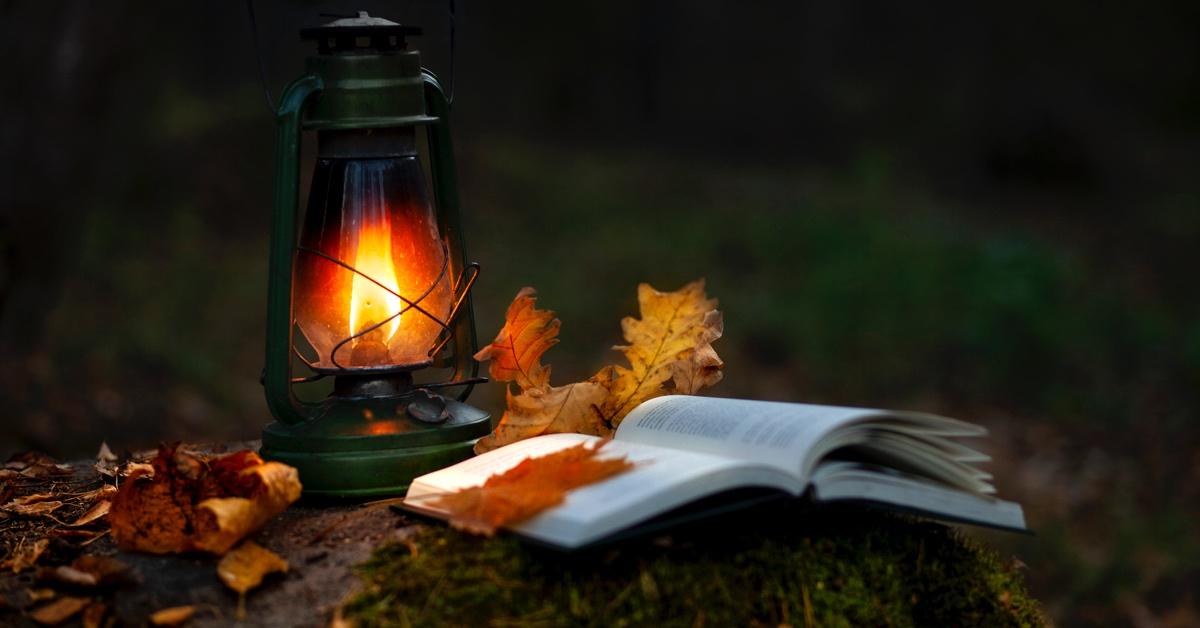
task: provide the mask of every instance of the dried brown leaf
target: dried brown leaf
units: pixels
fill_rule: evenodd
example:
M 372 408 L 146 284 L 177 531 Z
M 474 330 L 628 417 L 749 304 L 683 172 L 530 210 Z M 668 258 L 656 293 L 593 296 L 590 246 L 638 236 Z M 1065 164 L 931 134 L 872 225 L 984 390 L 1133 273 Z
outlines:
M 132 461 L 122 466 L 119 472 L 120 477 L 130 478 L 136 475 L 149 476 L 153 476 L 155 472 L 154 465 L 144 462 L 132 462 Z
M 110 449 L 106 442 L 102 442 L 95 459 L 99 462 L 115 462 L 119 459 Z
M 40 452 L 27 451 L 15 454 L 4 464 L 4 468 L 20 472 L 23 477 L 37 477 L 59 475 L 71 475 L 73 471 L 69 465 L 59 464 L 52 458 Z
M 31 604 L 52 599 L 56 597 L 57 593 L 54 589 L 48 588 L 42 588 L 38 589 L 31 589 L 27 591 L 28 598 Z
M 81 612 L 91 602 L 90 598 L 80 597 L 62 597 L 30 613 L 30 618 L 41 625 L 57 625 L 65 622 Z
M 44 568 L 39 574 L 39 579 L 50 580 L 82 588 L 111 587 L 136 583 L 138 579 L 136 572 L 127 564 L 112 557 L 93 555 L 85 555 L 79 557 L 70 564 L 53 568 Z
M 545 433 L 572 432 L 606 435 L 606 429 L 601 420 L 600 408 L 608 396 L 608 389 L 596 382 L 586 381 L 564 386 L 529 390 L 517 396 L 507 391 L 507 409 L 493 433 L 481 439 L 475 444 L 475 452 L 481 453 L 513 442 Z
M 87 525 L 107 516 L 110 511 L 112 502 L 106 499 L 97 502 L 85 513 L 68 525 L 74 527 Z
M 247 541 L 226 555 L 217 564 L 217 573 L 222 582 L 231 589 L 239 593 L 244 593 L 260 585 L 266 575 L 276 572 L 288 572 L 288 563 L 282 557 L 252 541 Z
M 264 462 L 255 452 L 245 451 L 207 460 L 181 448 L 167 446 L 152 460 L 153 474 L 137 470 L 122 485 L 112 505 L 108 519 L 114 536 L 121 548 L 157 553 L 200 551 L 222 554 L 244 537 L 256 531 L 299 497 L 301 489 L 296 469 L 277 462 Z
M 149 616 L 149 620 L 150 624 L 156 626 L 177 626 L 189 620 L 194 616 L 197 608 L 193 605 L 181 606 L 165 608 L 155 612 Z
M 562 502 L 570 490 L 597 482 L 632 468 L 633 464 L 623 457 L 601 459 L 598 455 L 606 440 L 593 447 L 587 447 L 584 443 L 542 456 L 526 459 L 507 471 L 491 476 L 481 485 L 434 498 L 428 505 L 449 512 L 449 523 L 455 528 L 476 534 L 491 536 L 501 526 L 522 521 Z
M 36 503 L 26 504 L 15 504 L 12 502 L 3 506 L 4 511 L 11 514 L 31 517 L 46 516 L 63 506 L 63 502 L 59 501 L 41 501 Z
M 81 621 L 83 628 L 99 628 L 103 625 L 105 616 L 108 610 L 107 605 L 101 602 L 94 602 L 86 607 L 82 614 Z
M 55 500 L 59 499 L 59 495 L 52 493 L 35 493 L 16 497 L 3 506 L 7 508 L 10 506 L 19 506 L 30 505 L 36 503 Z
M 244 603 L 246 593 L 259 586 L 266 575 L 276 572 L 287 572 L 289 567 L 287 561 L 273 552 L 251 541 L 247 541 L 224 556 L 217 565 L 217 575 L 225 585 L 239 594 L 238 617 L 243 619 L 245 615 Z
M 69 566 L 59 566 L 50 571 L 49 576 L 61 583 L 85 588 L 94 587 L 100 582 L 97 576 L 74 568 Z
M 241 539 L 256 531 L 298 499 L 301 493 L 301 486 L 296 468 L 277 462 L 266 462 L 246 468 L 238 473 L 235 480 L 245 491 L 246 497 L 209 498 L 196 506 L 196 539 L 194 545 L 196 549 L 221 554 L 227 551 Z
M 49 546 L 49 538 L 40 538 L 30 541 L 24 539 L 0 565 L 0 569 L 11 569 L 12 573 L 17 573 L 35 565 L 41 556 Z

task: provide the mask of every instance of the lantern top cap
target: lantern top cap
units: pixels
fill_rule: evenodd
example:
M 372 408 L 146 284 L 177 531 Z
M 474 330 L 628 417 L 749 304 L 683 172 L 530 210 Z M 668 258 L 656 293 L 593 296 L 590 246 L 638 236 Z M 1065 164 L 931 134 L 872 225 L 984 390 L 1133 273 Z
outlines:
M 317 40 L 319 52 L 323 54 L 339 53 L 395 51 L 406 49 L 405 37 L 419 35 L 423 32 L 419 27 L 403 25 L 384 18 L 371 16 L 367 11 L 358 11 L 356 16 L 339 16 L 334 21 L 314 27 L 305 28 L 300 31 L 301 40 Z

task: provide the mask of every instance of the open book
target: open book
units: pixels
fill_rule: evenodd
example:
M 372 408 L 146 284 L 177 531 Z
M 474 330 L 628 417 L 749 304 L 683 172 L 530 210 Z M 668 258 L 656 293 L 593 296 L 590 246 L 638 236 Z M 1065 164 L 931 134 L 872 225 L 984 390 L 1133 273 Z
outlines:
M 572 490 L 561 504 L 510 527 L 512 531 L 550 545 L 568 548 L 585 546 L 706 497 L 749 487 L 771 488 L 798 496 L 808 493 L 815 502 L 856 501 L 956 521 L 1017 530 L 1026 529 L 1021 505 L 994 498 L 990 475 L 975 466 L 990 459 L 959 441 L 987 433 L 977 425 L 930 414 L 788 403 L 668 395 L 644 402 L 625 418 L 601 456 L 627 456 L 636 466 L 602 482 Z M 405 507 L 434 516 L 446 516 L 430 506 L 432 496 L 482 484 L 491 475 L 504 472 L 525 459 L 600 438 L 578 434 L 551 434 L 523 440 L 415 479 L 407 492 Z

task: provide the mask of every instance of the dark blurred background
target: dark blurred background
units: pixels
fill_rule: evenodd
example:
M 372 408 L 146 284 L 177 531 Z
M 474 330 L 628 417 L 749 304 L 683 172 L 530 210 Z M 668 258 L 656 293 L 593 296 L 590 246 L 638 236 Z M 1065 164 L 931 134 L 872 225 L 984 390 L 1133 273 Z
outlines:
M 477 2 L 458 0 L 454 122 L 470 252 L 485 268 L 475 298 L 480 335 L 490 339 L 516 289 L 531 284 L 564 321 L 562 343 L 548 355 L 558 383 L 585 376 L 616 356 L 620 316 L 635 313 L 638 281 L 670 290 L 703 275 L 726 313 L 727 333 L 717 346 L 727 363 L 727 378 L 712 394 L 925 409 L 987 423 L 1000 493 L 1025 503 L 1036 537 L 974 533 L 1020 561 L 1049 616 L 1061 624 L 1189 625 L 1200 622 L 1200 302 L 1196 274 L 1200 266 L 1200 5 L 1193 2 L 914 3 L 665 1 Z M 262 363 L 273 137 L 244 3 L 31 2 L 0 1 L 0 51 L 5 65 L 0 117 L 0 455 L 33 448 L 66 458 L 92 455 L 103 440 L 117 450 L 144 448 L 166 438 L 199 441 L 256 437 L 269 418 L 257 380 Z M 361 9 L 426 28 L 415 44 L 444 79 L 449 70 L 448 10 L 444 2 L 255 3 L 263 65 L 273 94 L 301 73 L 308 50 L 297 29 Z M 503 388 L 487 385 L 473 399 L 498 413 Z

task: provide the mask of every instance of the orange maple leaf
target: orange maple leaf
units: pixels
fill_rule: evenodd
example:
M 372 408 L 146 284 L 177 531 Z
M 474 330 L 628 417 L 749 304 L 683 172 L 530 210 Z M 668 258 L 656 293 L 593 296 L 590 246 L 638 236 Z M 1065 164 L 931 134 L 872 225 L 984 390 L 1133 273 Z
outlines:
M 562 502 L 570 490 L 597 482 L 630 469 L 635 466 L 624 457 L 603 459 L 598 457 L 598 453 L 607 441 L 602 441 L 590 448 L 584 443 L 542 456 L 526 459 L 507 471 L 490 476 L 482 485 L 435 497 L 430 503 L 431 507 L 447 511 L 451 526 L 464 531 L 490 536 L 501 526 L 522 521 Z
M 535 309 L 533 288 L 522 288 L 509 308 L 506 322 L 495 342 L 476 354 L 476 360 L 492 360 L 490 375 L 501 381 L 515 381 L 522 390 L 519 394 L 507 392 L 507 409 L 493 433 L 475 444 L 477 454 L 526 438 L 548 433 L 575 432 L 609 437 L 632 408 L 651 398 L 667 394 L 692 394 L 721 380 L 723 363 L 711 344 L 723 334 L 723 321 L 715 299 L 708 299 L 701 279 L 672 292 L 661 292 L 646 284 L 638 285 L 640 320 L 628 316 L 621 322 L 626 345 L 614 347 L 625 354 L 630 366 L 610 365 L 587 380 L 563 386 L 551 386 L 549 380 L 550 367 L 540 365 L 540 356 L 557 341 L 560 323 L 552 311 Z
M 495 380 L 505 382 L 515 382 L 523 389 L 548 387 L 551 368 L 539 364 L 541 355 L 558 341 L 557 337 L 561 324 L 552 311 L 536 309 L 536 291 L 530 287 L 525 287 L 520 290 L 507 310 L 505 324 L 491 344 L 476 353 L 474 358 L 479 361 L 491 360 L 488 373 Z

